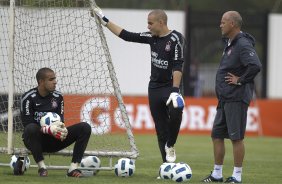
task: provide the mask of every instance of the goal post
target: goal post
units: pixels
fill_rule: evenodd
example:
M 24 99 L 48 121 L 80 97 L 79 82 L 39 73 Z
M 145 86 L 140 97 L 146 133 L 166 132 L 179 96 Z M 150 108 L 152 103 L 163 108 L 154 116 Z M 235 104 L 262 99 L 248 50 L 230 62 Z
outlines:
M 8 77 L 8 83 L 9 81 L 8 90 L 8 94 L 13 94 L 14 92 L 14 82 L 13 78 L 14 58 L 14 44 L 10 44 L 13 43 L 14 43 L 14 38 L 15 12 L 15 1 L 13 0 L 10 1 L 9 16 L 10 17 L 9 22 L 10 22 L 8 31 L 9 31 L 9 49 L 8 57 L 9 61 Z M 8 123 L 8 131 L 7 150 L 8 154 L 12 154 L 13 138 L 12 133 L 13 135 L 13 123 Z M 8 122 L 13 122 L 13 102 L 14 100 L 13 95 L 8 95 Z
M 80 122 L 85 121 L 91 125 L 92 132 L 85 155 L 93 155 L 107 157 L 119 157 L 138 158 L 138 152 L 120 89 L 103 30 L 97 17 L 91 17 L 90 11 L 94 4 L 94 0 L 85 1 L 69 0 L 39 1 L 35 0 L 27 1 L 20 1 L 8 0 L 0 2 L 0 19 L 1 23 L 0 42 L 0 113 L 0 153 L 11 154 L 27 154 L 28 152 L 23 143 L 21 137 L 23 127 L 20 116 L 20 98 L 23 93 L 37 86 L 35 75 L 39 68 L 48 67 L 55 71 L 57 79 L 57 90 L 63 93 L 65 105 L 65 122 L 67 126 Z M 70 147 L 59 152 L 54 155 L 72 155 L 72 145 Z

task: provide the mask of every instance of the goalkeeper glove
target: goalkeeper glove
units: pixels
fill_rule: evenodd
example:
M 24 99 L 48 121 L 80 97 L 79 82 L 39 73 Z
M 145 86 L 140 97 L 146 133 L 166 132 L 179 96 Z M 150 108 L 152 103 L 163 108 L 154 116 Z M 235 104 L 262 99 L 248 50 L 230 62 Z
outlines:
M 102 11 L 98 6 L 94 6 L 94 10 L 93 8 L 94 13 L 98 16 L 100 21 L 103 26 L 106 26 L 108 24 L 109 20 L 109 19 L 105 17 Z M 93 17 L 93 14 L 92 15 Z
M 185 104 L 184 101 L 184 100 L 181 94 L 175 91 L 180 91 L 178 89 L 178 87 L 177 90 L 175 90 L 176 88 L 174 88 L 169 97 L 166 103 L 167 107 L 171 102 L 173 103 L 173 107 L 176 108 L 183 108 Z
M 62 141 L 67 137 L 68 131 L 65 126 L 64 123 L 58 121 L 56 122 L 55 122 L 48 126 L 43 126 L 41 129 L 41 130 L 44 134 L 48 134 L 51 135 L 57 139 L 60 139 Z

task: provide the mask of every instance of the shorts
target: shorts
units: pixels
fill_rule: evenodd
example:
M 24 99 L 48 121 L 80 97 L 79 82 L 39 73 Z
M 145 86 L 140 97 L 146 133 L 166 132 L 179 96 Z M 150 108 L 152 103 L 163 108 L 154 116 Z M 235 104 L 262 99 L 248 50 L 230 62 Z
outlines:
M 245 132 L 246 128 L 247 116 L 248 104 L 247 104 L 243 102 L 219 102 L 217 107 L 217 111 L 214 122 L 211 135 L 212 138 L 218 138 L 222 139 L 227 138 L 233 140 L 240 140 L 244 139 Z

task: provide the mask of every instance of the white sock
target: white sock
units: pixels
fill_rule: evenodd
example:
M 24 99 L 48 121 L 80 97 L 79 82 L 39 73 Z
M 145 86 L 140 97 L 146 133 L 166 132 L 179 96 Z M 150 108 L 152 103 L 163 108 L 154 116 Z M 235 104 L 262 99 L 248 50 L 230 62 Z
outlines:
M 42 168 L 46 169 L 46 166 L 43 159 L 42 161 L 40 161 L 37 163 L 40 170 L 41 167 Z
M 223 165 L 214 165 L 214 168 L 212 173 L 212 177 L 217 178 L 215 179 L 219 179 L 223 177 L 222 172 Z
M 71 163 L 70 167 L 68 171 L 69 172 L 70 172 L 78 168 L 79 164 L 80 163 Z
M 232 177 L 235 177 L 237 181 L 241 182 L 242 168 L 243 167 L 234 167 Z

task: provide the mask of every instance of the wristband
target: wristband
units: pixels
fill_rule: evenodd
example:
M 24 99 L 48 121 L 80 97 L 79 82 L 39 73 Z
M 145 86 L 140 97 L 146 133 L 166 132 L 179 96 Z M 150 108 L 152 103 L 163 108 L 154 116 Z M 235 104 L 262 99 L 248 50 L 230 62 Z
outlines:
M 177 87 L 172 87 L 172 91 L 170 92 L 174 92 L 179 93 L 179 88 Z
M 107 23 L 109 22 L 109 19 L 104 16 L 103 15 L 102 20 Z

